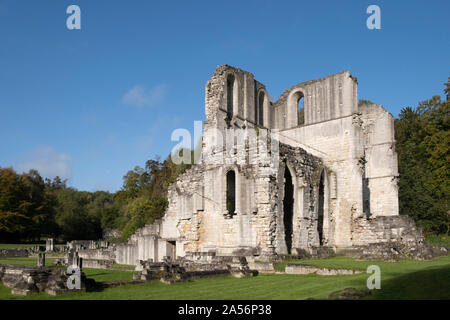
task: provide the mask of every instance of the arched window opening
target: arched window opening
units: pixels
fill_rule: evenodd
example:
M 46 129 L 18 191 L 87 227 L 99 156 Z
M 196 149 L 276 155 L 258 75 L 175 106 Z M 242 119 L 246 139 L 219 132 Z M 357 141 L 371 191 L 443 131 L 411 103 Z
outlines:
M 227 172 L 226 178 L 227 182 L 226 195 L 226 208 L 230 217 L 231 217 L 236 214 L 235 209 L 236 211 L 236 180 L 235 171 L 231 170 Z
M 233 75 L 231 73 L 227 78 L 227 116 L 230 120 L 231 119 L 233 115 L 234 101 L 234 83 L 235 79 Z
M 308 110 L 305 110 L 307 106 L 305 102 L 304 96 L 304 89 L 299 87 L 295 89 L 289 94 L 287 103 L 286 118 L 286 122 L 285 124 L 286 128 L 293 128 L 305 123 L 306 118 L 308 114 Z
M 258 102 L 258 119 L 257 124 L 261 125 L 262 127 L 264 124 L 264 105 L 265 95 L 264 91 L 262 91 L 259 93 Z
M 317 227 L 319 238 L 319 243 L 321 247 L 323 244 L 323 230 L 324 210 L 324 171 L 322 171 L 320 178 L 319 188 L 318 203 L 318 218 Z
M 301 95 L 298 100 L 297 103 L 297 111 L 298 121 L 298 125 L 303 125 L 305 121 L 304 108 L 304 99 L 303 95 Z
M 284 183 L 284 195 L 283 204 L 284 216 L 283 223 L 284 221 L 285 239 L 288 254 L 291 254 L 292 246 L 293 222 L 293 208 L 294 198 L 293 200 L 294 191 L 292 177 L 288 168 L 286 164 L 284 176 L 285 185 Z

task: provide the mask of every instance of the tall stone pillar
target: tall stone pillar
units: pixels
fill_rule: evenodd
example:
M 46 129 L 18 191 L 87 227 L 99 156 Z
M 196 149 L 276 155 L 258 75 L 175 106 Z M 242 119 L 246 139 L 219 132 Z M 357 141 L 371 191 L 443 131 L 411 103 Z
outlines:
M 54 239 L 52 238 L 46 240 L 46 250 L 47 252 L 51 252 L 54 251 Z
M 39 253 L 38 255 L 37 266 L 40 267 L 45 267 L 45 253 Z

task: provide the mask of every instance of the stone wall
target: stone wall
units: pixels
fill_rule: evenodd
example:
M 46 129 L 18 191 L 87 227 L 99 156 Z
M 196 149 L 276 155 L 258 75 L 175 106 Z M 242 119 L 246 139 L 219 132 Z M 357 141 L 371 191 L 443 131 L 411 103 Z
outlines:
M 82 264 L 83 264 L 83 268 L 105 269 L 112 269 L 114 262 L 113 260 L 92 259 L 91 259 L 83 259 Z
M 227 80 L 229 75 L 232 75 L 234 79 L 233 96 L 233 115 L 232 119 L 228 119 L 229 124 L 235 124 L 239 127 L 245 126 L 250 127 L 257 127 L 258 112 L 256 106 L 258 102 L 258 95 L 262 90 L 265 98 L 264 119 L 265 123 L 271 123 L 269 107 L 270 102 L 264 85 L 255 80 L 253 74 L 237 68 L 226 65 L 222 65 L 217 67 L 212 76 L 207 82 L 205 90 L 205 102 L 206 126 L 221 127 L 225 127 L 226 122 L 228 101 L 227 88 Z
M 386 216 L 399 214 L 398 201 L 398 194 L 397 179 L 398 175 L 397 154 L 395 150 L 394 119 L 383 107 L 375 105 L 363 106 L 359 108 L 364 138 L 364 171 L 363 176 L 364 190 L 364 212 L 369 216 Z
M 169 187 L 169 206 L 165 215 L 162 219 L 137 231 L 126 244 L 117 245 L 115 251 L 116 263 L 135 264 L 137 260 L 147 260 L 162 261 L 164 257 L 181 257 L 190 252 L 204 252 L 213 251 L 219 255 L 241 255 L 287 253 L 283 224 L 284 171 L 287 163 L 291 168 L 296 185 L 300 185 L 307 191 L 294 195 L 302 205 L 295 210 L 294 247 L 304 247 L 317 244 L 317 207 L 310 205 L 317 199 L 309 197 L 317 192 L 319 172 L 323 168 L 320 159 L 299 148 L 282 145 L 280 149 L 279 170 L 272 173 L 265 172 L 256 165 L 239 165 L 217 166 L 197 165 L 180 176 L 174 184 Z M 227 210 L 225 200 L 226 182 L 224 178 L 228 169 L 236 172 L 236 211 L 231 215 Z M 303 239 L 298 235 L 304 235 Z
M 160 229 L 164 222 L 158 219 L 154 224 L 148 225 L 136 231 L 136 233 L 131 236 L 126 244 L 117 244 L 114 248 L 114 253 L 113 255 L 116 263 L 121 264 L 138 265 L 138 261 L 141 260 L 153 259 L 155 261 L 162 261 L 165 256 L 170 256 L 171 252 L 167 241 L 162 239 L 159 235 Z
M 408 216 L 402 215 L 396 216 L 379 216 L 371 218 L 361 217 L 353 220 L 352 240 L 355 245 L 362 245 L 376 243 L 380 243 L 396 241 L 402 242 L 417 241 L 423 242 L 423 238 L 421 229 L 417 227 L 412 219 Z
M 97 241 L 93 240 L 72 240 L 74 241 L 67 242 L 66 246 L 69 250 L 72 249 L 82 250 L 87 249 L 95 249 L 99 248 L 99 244 Z
M 415 234 L 413 224 L 395 218 L 387 219 L 382 217 L 398 217 L 397 164 L 394 135 L 393 117 L 380 106 L 369 106 L 358 108 L 357 79 L 346 71 L 323 78 L 300 83 L 286 90 L 277 101 L 271 102 L 266 87 L 255 79 L 252 73 L 226 65 L 216 68 L 205 89 L 205 121 L 203 127 L 204 134 L 201 143 L 201 162 L 185 172 L 168 189 L 169 206 L 162 219 L 137 231 L 127 243 L 116 247 L 115 258 L 117 263 L 134 264 L 139 260 L 163 261 L 164 257 L 176 258 L 197 252 L 214 252 L 220 256 L 252 255 L 261 257 L 308 252 L 319 246 L 339 248 L 371 244 L 386 237 L 392 239 L 398 230 L 397 224 L 404 224 L 401 234 Z M 304 98 L 305 124 L 299 125 L 297 115 L 297 103 L 300 98 Z M 227 205 L 229 188 L 227 178 L 229 174 L 234 178 L 234 206 Z M 285 180 L 285 176 L 292 179 L 292 199 L 284 199 L 291 191 Z M 289 206 L 293 203 L 291 235 L 290 228 Z M 265 153 L 263 145 L 277 148 Z M 255 155 L 264 161 L 252 162 Z M 256 143 L 250 143 L 256 135 Z M 232 140 L 231 148 L 226 144 Z
M 23 257 L 28 257 L 31 253 L 30 249 L 26 248 L 13 248 L 11 249 L 0 249 L 0 258 L 4 258 Z
M 325 169 L 321 160 L 317 157 L 311 155 L 301 148 L 297 148 L 284 144 L 280 144 L 280 169 L 277 179 L 277 186 L 273 193 L 276 200 L 274 211 L 276 214 L 276 220 L 274 226 L 274 230 L 276 233 L 276 254 L 288 254 L 285 241 L 284 210 L 283 202 L 285 189 L 284 170 L 289 170 L 293 180 L 293 219 L 292 248 L 297 249 L 319 245 L 318 224 L 318 200 L 317 196 L 319 185 L 320 175 Z M 325 229 L 331 232 L 325 232 L 325 243 L 331 242 L 332 232 L 329 224 L 325 223 Z M 328 215 L 323 220 L 329 221 Z
M 12 265 L 0 265 L 0 280 L 6 287 L 11 288 L 13 294 L 24 295 L 28 295 L 40 292 L 45 292 L 51 295 L 55 295 L 70 292 L 66 285 L 68 277 L 65 269 L 40 267 L 35 267 Z M 93 286 L 95 282 L 91 278 L 88 282 L 83 272 L 81 275 L 81 291 L 86 291 L 86 285 Z
M 115 253 L 113 249 L 112 248 L 110 249 L 84 249 L 78 250 L 78 253 L 81 258 L 86 259 L 108 260 L 114 260 L 115 258 Z
M 358 274 L 362 272 L 361 270 L 342 269 L 321 268 L 319 267 L 309 265 L 295 264 L 287 264 L 285 269 L 285 273 L 288 274 L 307 275 L 305 274 L 329 275 L 349 275 Z
M 304 98 L 304 124 L 306 125 L 323 122 L 350 116 L 357 111 L 357 80 L 347 71 L 346 71 L 323 78 L 300 83 L 284 91 L 277 101 L 273 103 L 273 107 L 275 115 L 275 119 L 273 128 L 284 129 L 290 129 L 298 127 L 297 106 L 299 98 Z

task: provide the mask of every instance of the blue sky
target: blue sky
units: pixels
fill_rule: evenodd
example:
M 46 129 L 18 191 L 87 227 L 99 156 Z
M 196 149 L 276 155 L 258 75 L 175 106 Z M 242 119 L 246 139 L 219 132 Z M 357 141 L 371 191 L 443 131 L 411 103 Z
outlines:
M 12 166 L 19 171 L 38 168 L 42 175 L 51 177 L 57 174 L 69 179 L 69 184 L 81 190 L 118 190 L 127 171 L 158 155 L 165 158 L 176 143 L 170 140 L 171 132 L 178 127 L 193 130 L 193 120 L 204 120 L 204 86 L 217 65 L 229 64 L 251 72 L 268 88 L 270 96 L 275 99 L 287 88 L 297 83 L 348 70 L 357 77 L 359 98 L 369 99 L 383 106 L 396 117 L 404 106 L 416 106 L 418 102 L 441 93 L 450 73 L 450 38 L 449 1 L 267 1 L 263 0 L 217 1 L 129 1 L 0 0 L 0 167 Z M 66 25 L 66 8 L 75 3 L 81 8 L 81 30 L 67 30 Z M 381 30 L 369 30 L 366 26 L 366 9 L 371 3 L 381 7 Z

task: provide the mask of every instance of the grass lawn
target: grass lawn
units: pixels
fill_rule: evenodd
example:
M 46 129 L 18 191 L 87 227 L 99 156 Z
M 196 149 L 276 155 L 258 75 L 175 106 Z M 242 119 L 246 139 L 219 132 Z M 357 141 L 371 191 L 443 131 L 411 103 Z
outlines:
M 31 248 L 37 246 L 44 246 L 45 248 L 45 243 L 20 243 L 18 244 L 0 243 L 0 249 L 5 249 L 24 248 Z M 60 247 L 65 246 L 62 244 L 55 244 L 55 247 Z
M 92 278 L 98 282 L 120 280 L 132 280 L 133 272 L 125 270 L 109 270 L 103 269 L 83 268 L 83 272 L 85 273 L 88 278 Z M 22 265 L 27 266 L 37 266 L 37 257 L 20 257 L 18 258 L 0 258 L 0 264 Z M 46 265 L 51 266 L 56 259 L 46 258 Z
M 83 272 L 85 273 L 88 278 L 92 278 L 97 282 L 113 281 L 126 280 L 132 280 L 134 272 L 130 271 L 122 270 L 113 270 L 101 269 L 83 268 Z
M 118 264 L 113 264 L 113 268 L 115 269 L 131 271 L 134 271 L 136 267 L 135 265 Z
M 22 248 L 30 248 L 38 245 L 43 246 L 45 246 L 45 242 L 44 244 L 8 244 L 0 243 L 0 249 L 5 249 Z
M 256 277 L 240 279 L 229 277 L 203 279 L 169 285 L 159 283 L 137 284 L 105 289 L 99 292 L 73 293 L 53 297 L 44 293 L 27 297 L 23 297 L 11 295 L 10 289 L 0 285 L 0 299 L 150 299 L 223 299 L 227 300 L 240 299 L 305 299 L 309 298 L 326 299 L 329 293 L 349 287 L 365 288 L 369 274 L 329 276 L 307 275 L 261 274 Z M 338 257 L 326 259 L 293 260 L 283 263 L 301 263 L 333 268 L 343 268 L 365 270 L 370 265 L 378 265 L 381 269 L 381 290 L 372 290 L 372 295 L 365 299 L 450 299 L 450 255 L 429 261 L 404 260 L 397 262 L 356 261 L 349 258 Z M 99 281 L 124 280 L 131 279 L 133 273 L 129 271 L 93 269 L 83 269 L 87 276 Z M 0 263 L 5 263 L 3 258 Z
M 37 257 L 15 257 L 13 258 L 0 258 L 0 264 L 23 265 L 26 266 L 37 266 Z M 51 266 L 56 259 L 52 258 L 48 258 L 46 257 L 45 261 L 47 266 Z

